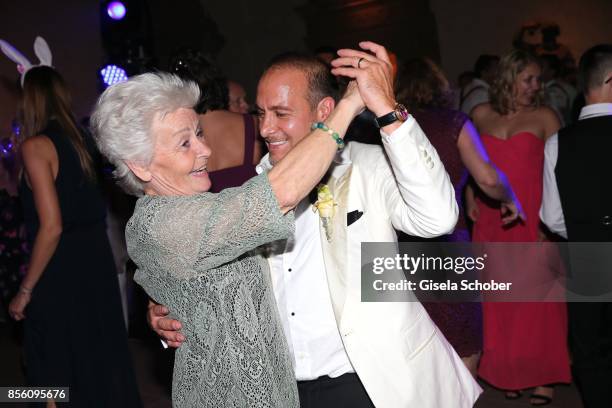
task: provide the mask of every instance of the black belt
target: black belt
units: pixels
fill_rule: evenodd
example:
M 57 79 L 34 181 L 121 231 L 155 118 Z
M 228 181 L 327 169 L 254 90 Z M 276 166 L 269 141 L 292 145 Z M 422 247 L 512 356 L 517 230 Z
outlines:
M 330 384 L 338 382 L 359 381 L 358 376 L 354 373 L 346 373 L 337 377 L 331 377 L 327 375 L 319 377 L 315 379 L 311 380 L 297 381 L 298 385 L 304 386 L 308 386 L 310 384 Z

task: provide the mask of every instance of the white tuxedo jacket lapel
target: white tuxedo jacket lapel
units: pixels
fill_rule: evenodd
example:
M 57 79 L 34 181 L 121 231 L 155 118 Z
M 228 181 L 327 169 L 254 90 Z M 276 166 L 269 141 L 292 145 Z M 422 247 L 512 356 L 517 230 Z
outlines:
M 330 189 L 337 204 L 336 211 L 333 220 L 333 234 L 331 242 L 328 241 L 321 220 L 319 224 L 321 237 L 323 257 L 326 269 L 326 274 L 335 315 L 338 323 L 340 323 L 346 299 L 347 280 L 349 279 L 347 270 L 348 260 L 348 247 L 349 241 L 347 235 L 347 211 L 349 203 L 349 186 L 351 178 L 352 168 L 350 161 L 344 161 L 335 163 L 327 182 Z

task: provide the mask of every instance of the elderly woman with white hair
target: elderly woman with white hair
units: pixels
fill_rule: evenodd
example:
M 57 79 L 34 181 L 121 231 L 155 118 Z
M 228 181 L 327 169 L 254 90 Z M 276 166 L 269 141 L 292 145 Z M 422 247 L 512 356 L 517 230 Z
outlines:
M 135 279 L 155 301 L 168 306 L 173 316 L 182 322 L 186 341 L 176 354 L 173 387 L 173 403 L 175 407 L 267 406 L 288 408 L 299 406 L 295 377 L 273 297 L 265 263 L 253 250 L 262 244 L 287 237 L 294 229 L 291 209 L 310 192 L 329 167 L 350 122 L 364 106 L 363 100 L 379 101 L 390 82 L 381 71 L 360 75 L 360 83 L 352 85 L 329 118 L 296 146 L 268 172 L 253 178 L 240 187 L 227 189 L 218 194 L 208 193 L 210 182 L 207 172 L 207 161 L 211 154 L 193 109 L 200 95 L 198 86 L 170 74 L 156 73 L 143 74 L 109 88 L 100 97 L 92 117 L 94 135 L 101 152 L 116 166 L 115 175 L 120 185 L 129 193 L 140 196 L 126 232 L 129 253 L 138 267 Z M 362 99 L 358 89 L 365 89 L 369 94 Z M 322 132 L 321 127 L 335 130 Z

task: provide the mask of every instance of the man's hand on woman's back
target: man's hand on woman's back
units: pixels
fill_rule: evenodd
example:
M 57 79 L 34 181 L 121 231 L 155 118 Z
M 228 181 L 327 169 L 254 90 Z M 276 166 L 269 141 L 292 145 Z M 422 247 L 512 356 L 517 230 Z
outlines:
M 185 341 L 185 336 L 179 331 L 182 327 L 181 322 L 167 317 L 169 310 L 164 305 L 158 304 L 150 300 L 148 307 L 147 318 L 149 325 L 170 347 L 177 348 Z

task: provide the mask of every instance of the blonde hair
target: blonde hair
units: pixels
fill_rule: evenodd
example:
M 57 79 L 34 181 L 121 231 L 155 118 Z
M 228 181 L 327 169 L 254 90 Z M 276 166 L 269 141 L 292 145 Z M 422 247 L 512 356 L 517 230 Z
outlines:
M 501 115 L 505 115 L 515 110 L 516 106 L 515 84 L 519 75 L 528 65 L 533 64 L 540 66 L 540 62 L 537 57 L 523 50 L 514 50 L 501 58 L 496 77 L 489 91 L 490 97 L 490 103 L 493 109 Z M 533 103 L 533 107 L 538 107 L 542 104 L 544 96 L 542 87 L 535 97 Z

